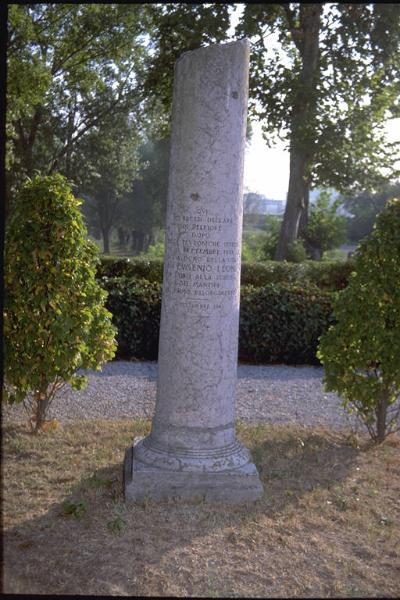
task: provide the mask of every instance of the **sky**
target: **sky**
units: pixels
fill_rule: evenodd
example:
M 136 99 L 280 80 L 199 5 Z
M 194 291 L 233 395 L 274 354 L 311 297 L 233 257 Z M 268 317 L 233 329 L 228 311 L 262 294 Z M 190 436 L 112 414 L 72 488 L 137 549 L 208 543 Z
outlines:
M 252 122 L 253 132 L 251 143 L 245 150 L 244 175 L 244 192 L 252 191 L 262 194 L 271 199 L 285 200 L 287 190 L 289 174 L 289 153 L 284 150 L 283 144 L 278 145 L 274 148 L 268 148 L 262 137 L 260 122 Z M 400 141 L 400 118 L 390 120 L 387 126 L 387 138 L 389 142 Z

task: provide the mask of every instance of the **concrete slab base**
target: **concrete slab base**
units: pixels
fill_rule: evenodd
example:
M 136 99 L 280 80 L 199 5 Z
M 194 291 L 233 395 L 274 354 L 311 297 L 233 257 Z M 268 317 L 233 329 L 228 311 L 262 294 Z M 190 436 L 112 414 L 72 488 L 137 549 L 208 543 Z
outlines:
M 218 472 L 189 472 L 165 470 L 144 464 L 134 457 L 134 446 L 126 449 L 124 464 L 124 496 L 126 501 L 142 501 L 146 499 L 157 500 L 169 500 L 204 501 L 208 503 L 223 502 L 229 504 L 238 504 L 260 499 L 263 494 L 263 488 L 255 465 L 251 462 L 233 470 Z

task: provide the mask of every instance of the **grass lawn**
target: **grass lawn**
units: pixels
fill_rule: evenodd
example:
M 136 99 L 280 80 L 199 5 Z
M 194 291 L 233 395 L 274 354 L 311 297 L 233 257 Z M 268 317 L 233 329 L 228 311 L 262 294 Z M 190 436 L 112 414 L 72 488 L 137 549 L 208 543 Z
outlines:
M 133 436 L 148 433 L 149 422 L 117 421 L 85 421 L 52 429 L 36 437 L 22 424 L 3 424 L 3 498 L 4 564 L 3 593 L 139 595 L 271 597 L 314 596 L 400 596 L 400 482 L 399 437 L 393 436 L 379 447 L 370 447 L 367 438 L 355 438 L 345 433 L 291 426 L 238 426 L 238 436 L 251 449 L 265 488 L 264 498 L 256 503 L 237 507 L 219 505 L 159 503 L 124 504 L 121 491 L 123 455 Z

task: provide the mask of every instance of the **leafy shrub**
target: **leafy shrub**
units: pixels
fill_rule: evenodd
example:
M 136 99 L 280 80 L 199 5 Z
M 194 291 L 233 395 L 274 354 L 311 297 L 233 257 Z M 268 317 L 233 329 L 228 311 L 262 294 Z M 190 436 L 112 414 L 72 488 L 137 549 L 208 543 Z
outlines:
M 149 246 L 146 252 L 142 252 L 139 256 L 144 257 L 149 259 L 156 258 L 163 258 L 165 254 L 165 245 L 164 241 L 158 241 L 158 242 Z
M 259 289 L 251 287 L 242 288 L 240 314 L 239 341 L 239 359 L 264 363 L 274 362 L 318 364 L 316 353 L 319 337 L 328 327 L 332 322 L 331 294 L 321 291 L 315 286 L 302 286 L 278 284 L 271 284 Z
M 158 355 L 158 342 L 161 307 L 161 285 L 155 282 L 151 282 L 141 279 L 123 277 L 115 278 L 104 278 L 100 279 L 102 285 L 108 292 L 107 307 L 113 315 L 113 322 L 118 331 L 117 338 L 118 345 L 117 352 L 117 358 L 132 358 L 156 360 Z
M 265 260 L 273 260 L 278 242 L 278 233 L 272 232 L 268 232 L 265 237 L 264 243 L 261 250 L 261 258 Z
M 241 284 L 261 287 L 270 283 L 299 283 L 310 282 L 325 290 L 333 291 L 342 289 L 346 286 L 351 273 L 354 269 L 353 262 L 349 261 L 328 261 L 324 262 L 310 261 L 299 263 L 276 261 L 271 261 L 261 262 L 243 262 L 241 266 Z M 157 259 L 146 260 L 139 258 L 122 258 L 102 257 L 97 272 L 97 277 L 135 277 L 153 282 L 161 283 L 163 274 L 163 259 Z
M 345 287 L 354 268 L 353 262 L 349 261 L 345 262 L 339 261 L 325 262 L 307 261 L 300 263 L 273 261 L 267 261 L 263 263 L 243 263 L 241 270 L 241 281 L 242 285 L 252 285 L 256 287 L 261 287 L 270 283 L 292 283 L 305 284 L 310 283 L 316 285 L 322 290 L 331 291 L 341 290 Z
M 265 232 L 256 229 L 254 230 L 244 230 L 242 238 L 242 249 L 241 253 L 242 261 L 255 261 L 263 259 L 263 247 L 268 236 Z
M 163 258 L 158 258 L 146 259 L 141 257 L 127 258 L 102 257 L 97 270 L 97 278 L 106 277 L 110 278 L 119 277 L 125 277 L 145 279 L 148 281 L 161 283 L 163 275 Z
M 267 261 L 262 263 L 242 263 L 241 268 L 241 284 L 245 286 L 247 285 L 251 285 L 255 287 L 261 287 L 267 284 L 274 283 L 291 283 L 297 280 L 300 271 L 299 266 L 293 263 L 274 261 Z
M 106 294 L 95 280 L 97 249 L 93 243 L 86 239 L 87 235 L 78 206 L 81 202 L 73 196 L 66 179 L 59 175 L 46 177 L 38 176 L 24 185 L 18 198 L 6 233 L 5 258 L 5 303 L 4 318 L 6 399 L 11 403 L 23 401 L 32 414 L 31 424 L 36 432 L 44 425 L 48 408 L 57 391 L 68 381 L 75 390 L 84 387 L 87 378 L 76 374 L 78 369 L 97 368 L 115 355 L 114 329 L 111 323 L 111 316 L 104 306 Z
M 333 307 L 337 322 L 321 339 L 318 354 L 325 367 L 325 389 L 336 391 L 342 396 L 344 407 L 358 415 L 365 424 L 373 440 L 380 443 L 390 432 L 399 429 L 400 362 L 400 200 L 393 200 L 378 217 L 372 233 L 362 241 L 355 255 L 355 271 L 346 289 L 338 293 Z
M 265 240 L 261 252 L 261 259 L 266 260 L 273 260 L 276 250 L 278 242 L 279 234 L 282 224 L 282 217 L 274 215 L 265 215 L 265 226 L 264 226 L 266 233 Z
M 84 517 L 87 513 L 88 509 L 88 504 L 84 501 L 70 501 L 66 500 L 62 506 L 63 514 L 67 516 L 72 516 L 76 518 L 76 519 L 80 519 Z
M 312 261 L 307 261 L 304 265 L 304 273 L 302 264 L 299 270 L 299 278 L 307 279 L 311 283 L 317 285 L 320 289 L 334 291 L 338 291 L 346 287 L 355 268 L 354 262 L 352 259 L 347 261 L 328 261 L 324 262 Z
M 336 214 L 341 202 L 339 199 L 330 204 L 330 193 L 324 189 L 319 195 L 315 204 L 310 206 L 310 213 L 305 237 L 307 242 L 318 251 L 318 258 L 322 258 L 324 252 L 338 247 L 345 242 L 347 229 L 347 218 L 342 215 Z
M 315 354 L 319 336 L 326 330 L 332 321 L 331 294 L 320 290 L 315 286 L 303 286 L 279 284 L 270 284 L 262 288 L 248 286 L 242 287 L 239 338 L 239 358 L 244 361 L 303 363 L 318 364 Z M 158 342 L 161 305 L 161 288 L 160 284 L 129 278 L 103 278 L 101 282 L 108 292 L 107 308 L 113 313 L 113 322 L 118 330 L 118 345 L 117 356 L 126 359 L 132 358 L 156 360 L 158 353 Z
M 304 241 L 300 239 L 297 239 L 288 245 L 287 258 L 289 262 L 299 263 L 304 262 L 307 258 L 307 254 L 306 250 L 304 246 Z
M 241 271 L 241 284 L 261 287 L 269 283 L 313 283 L 323 290 L 341 290 L 346 286 L 354 266 L 352 261 L 331 261 L 321 262 L 310 260 L 299 263 L 269 260 L 264 262 L 242 262 Z M 163 259 L 122 258 L 102 257 L 97 270 L 97 277 L 135 277 L 149 281 L 161 283 L 163 274 Z

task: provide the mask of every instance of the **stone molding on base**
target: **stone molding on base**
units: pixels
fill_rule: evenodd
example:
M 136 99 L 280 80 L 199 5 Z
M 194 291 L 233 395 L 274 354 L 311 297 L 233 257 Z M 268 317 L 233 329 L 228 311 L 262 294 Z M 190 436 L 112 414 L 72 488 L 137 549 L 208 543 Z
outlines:
M 247 454 L 247 462 L 231 469 L 219 470 L 173 470 L 170 463 L 167 468 L 144 463 L 136 457 L 136 449 L 143 446 L 142 440 L 126 450 L 124 465 L 124 481 L 123 485 L 125 500 L 134 501 L 142 501 L 146 499 L 159 500 L 170 500 L 203 501 L 208 503 L 221 502 L 235 504 L 258 500 L 263 496 L 263 488 L 256 468 L 251 459 L 250 452 L 238 443 Z

